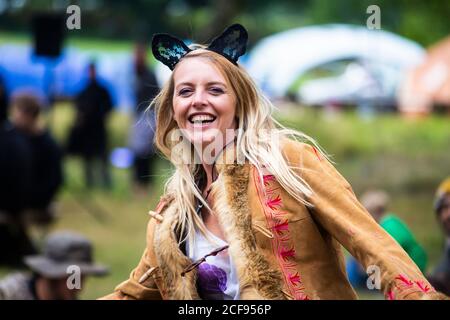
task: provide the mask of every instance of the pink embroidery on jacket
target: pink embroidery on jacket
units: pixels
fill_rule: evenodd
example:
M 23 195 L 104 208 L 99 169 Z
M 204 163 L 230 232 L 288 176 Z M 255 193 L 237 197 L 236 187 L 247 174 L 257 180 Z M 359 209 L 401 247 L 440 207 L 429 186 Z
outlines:
M 389 290 L 387 293 L 387 299 L 390 300 L 395 300 L 394 294 L 392 290 Z
M 416 290 L 416 291 L 420 290 L 421 292 L 426 293 L 435 292 L 435 290 L 433 287 L 426 285 L 425 281 L 421 280 L 418 280 L 412 281 L 402 274 L 400 274 L 394 279 L 399 281 L 404 286 L 396 285 L 395 286 L 395 287 L 400 293 L 406 288 L 404 287 L 411 288 L 415 285 L 417 286 L 418 290 Z
M 278 206 L 281 206 L 281 201 L 282 201 L 279 195 L 278 194 L 275 198 L 271 199 L 269 199 L 266 201 L 266 205 L 272 210 L 276 210 Z
M 296 254 L 289 230 L 289 221 L 285 218 L 286 212 L 280 209 L 283 205 L 281 197 L 279 193 L 280 188 L 274 176 L 270 174 L 263 176 L 263 180 L 264 190 L 261 190 L 260 177 L 257 172 L 256 168 L 254 168 L 254 178 L 257 192 L 263 207 L 267 223 L 274 231 L 274 236 L 272 240 L 272 246 L 280 266 L 287 286 L 292 296 L 297 300 L 309 300 L 308 296 L 304 293 L 305 289 L 301 282 L 301 278 L 297 270 L 297 266 L 294 259 Z
M 290 258 L 295 257 L 295 249 L 293 248 L 288 249 L 286 248 L 282 248 L 279 252 L 279 254 L 282 258 L 285 262 L 286 261 Z
M 290 282 L 294 285 L 300 284 L 301 283 L 301 279 L 299 274 L 298 273 L 297 271 L 295 274 L 289 274 L 289 278 Z
M 404 283 L 408 287 L 413 285 L 413 282 L 405 277 L 404 275 L 400 274 L 394 279 L 399 280 Z
M 288 227 L 289 228 L 288 222 L 287 220 L 281 223 L 276 224 L 273 228 L 278 235 L 282 235 L 284 232 L 289 231 Z
M 264 175 L 263 178 L 263 182 L 264 186 L 268 186 L 270 182 L 270 181 L 274 181 L 275 179 L 274 175 Z
M 415 282 L 420 289 L 425 293 L 426 293 L 431 290 L 430 289 L 430 288 L 421 281 L 419 280 L 420 281 L 415 281 Z

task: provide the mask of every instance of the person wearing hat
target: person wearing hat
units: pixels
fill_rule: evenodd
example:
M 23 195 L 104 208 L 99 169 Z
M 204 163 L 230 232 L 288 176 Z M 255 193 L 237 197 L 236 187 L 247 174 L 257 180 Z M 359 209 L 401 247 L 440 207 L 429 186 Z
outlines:
M 46 238 L 42 254 L 24 257 L 25 263 L 31 271 L 31 273 L 21 272 L 14 273 L 0 280 L 0 300 L 72 300 L 76 299 L 82 287 L 83 279 L 87 276 L 102 276 L 108 273 L 108 269 L 104 266 L 93 263 L 92 251 L 92 246 L 90 241 L 82 235 L 76 233 L 65 231 L 60 231 L 51 234 Z M 77 277 L 76 271 L 80 272 L 78 281 L 71 282 L 69 278 L 73 275 Z
M 439 186 L 436 192 L 434 206 L 438 221 L 444 233 L 445 241 L 444 250 L 440 261 L 428 279 L 432 285 L 445 294 L 450 295 L 450 177 L 447 177 Z
M 362 195 L 360 199 L 362 204 L 385 231 L 395 239 L 420 269 L 423 273 L 425 271 L 427 263 L 427 255 L 425 251 L 415 238 L 415 237 L 404 221 L 403 221 L 395 214 L 388 211 L 388 208 L 390 199 L 387 193 L 382 190 L 369 190 Z M 361 267 L 361 265 L 352 257 L 347 258 L 347 270 L 350 282 L 355 286 L 362 288 L 366 288 L 367 274 Z

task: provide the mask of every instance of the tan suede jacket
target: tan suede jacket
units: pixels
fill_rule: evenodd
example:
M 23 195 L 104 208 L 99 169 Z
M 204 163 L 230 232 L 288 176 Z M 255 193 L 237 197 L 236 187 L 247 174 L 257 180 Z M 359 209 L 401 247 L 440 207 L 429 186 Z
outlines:
M 349 184 L 323 156 L 312 146 L 291 140 L 283 141 L 282 150 L 288 161 L 315 192 L 308 200 L 313 206 L 308 208 L 291 197 L 270 174 L 264 175 L 262 183 L 255 167 L 248 163 L 242 164 L 233 163 L 235 148 L 230 146 L 220 155 L 216 165 L 220 177 L 213 183 L 214 210 L 217 214 L 229 245 L 228 249 L 239 275 L 240 299 L 353 299 L 357 297 L 347 278 L 341 246 L 345 247 L 366 269 L 375 271 L 374 278 L 379 274 L 382 289 L 387 299 L 425 299 L 446 298 L 435 291 L 415 264 L 393 238 L 382 229 L 358 201 Z M 160 201 L 148 224 L 146 249 L 137 267 L 132 271 L 129 279 L 117 286 L 114 292 L 103 299 L 200 299 L 196 286 L 196 268 L 184 276 L 180 275 L 192 262 L 179 247 L 174 229 L 178 222 L 177 206 L 172 193 L 168 192 Z

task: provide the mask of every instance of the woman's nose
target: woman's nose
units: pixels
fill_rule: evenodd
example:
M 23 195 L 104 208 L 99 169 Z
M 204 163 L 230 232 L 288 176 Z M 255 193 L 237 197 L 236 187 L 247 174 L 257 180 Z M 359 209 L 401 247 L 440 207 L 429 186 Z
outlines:
M 205 106 L 207 104 L 207 100 L 206 93 L 205 94 L 204 90 L 198 89 L 200 90 L 196 90 L 193 96 L 192 106 L 197 107 Z

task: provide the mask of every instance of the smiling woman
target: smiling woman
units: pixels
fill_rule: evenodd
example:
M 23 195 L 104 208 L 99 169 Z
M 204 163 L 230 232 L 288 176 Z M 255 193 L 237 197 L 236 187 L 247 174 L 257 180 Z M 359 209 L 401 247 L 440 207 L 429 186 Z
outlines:
M 150 106 L 157 112 L 156 146 L 173 164 L 175 169 L 155 210 L 151 211 L 147 232 L 147 245 L 141 260 L 128 280 L 119 285 L 106 299 L 355 299 L 356 295 L 349 283 L 344 270 L 342 245 L 366 268 L 379 270 L 381 287 L 388 299 L 437 299 L 446 297 L 435 291 L 406 253 L 373 219 L 356 198 L 350 185 L 335 169 L 313 139 L 300 132 L 282 127 L 272 117 L 272 104 L 259 92 L 254 83 L 237 61 L 245 51 L 248 32 L 240 25 L 232 25 L 207 46 L 194 45 L 189 47 L 173 36 L 159 34 L 154 37 L 152 50 L 156 58 L 173 70 L 171 77 Z

